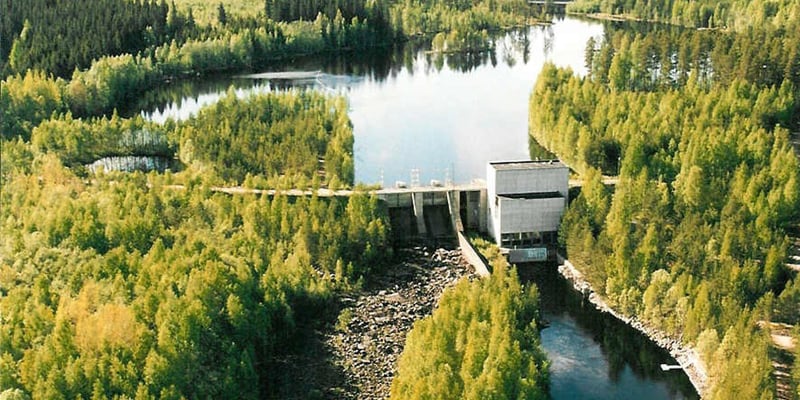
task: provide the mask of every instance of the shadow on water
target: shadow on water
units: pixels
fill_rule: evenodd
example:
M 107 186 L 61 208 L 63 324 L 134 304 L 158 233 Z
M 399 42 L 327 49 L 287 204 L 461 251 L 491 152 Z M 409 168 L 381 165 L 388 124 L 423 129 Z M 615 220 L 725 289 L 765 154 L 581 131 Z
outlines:
M 660 348 L 639 332 L 609 315 L 598 311 L 559 275 L 554 264 L 528 264 L 518 266 L 520 278 L 524 282 L 532 282 L 538 285 L 543 317 L 550 325 L 541 332 L 543 346 L 551 361 L 551 394 L 554 399 L 695 399 L 699 398 L 687 376 L 681 370 L 661 371 L 660 364 L 676 365 L 676 361 L 664 350 Z

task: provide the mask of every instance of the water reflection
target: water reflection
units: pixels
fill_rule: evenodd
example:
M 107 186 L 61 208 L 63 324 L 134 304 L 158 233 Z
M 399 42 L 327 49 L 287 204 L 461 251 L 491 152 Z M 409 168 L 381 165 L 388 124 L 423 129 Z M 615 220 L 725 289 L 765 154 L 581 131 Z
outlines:
M 558 274 L 554 266 L 528 265 L 520 267 L 521 280 L 535 282 L 540 290 L 543 316 L 551 325 L 542 331 L 542 343 L 551 361 L 551 395 L 555 399 L 694 399 L 698 397 L 686 375 L 681 371 L 661 371 L 660 363 L 677 364 L 675 360 L 641 334 L 610 316 L 598 312 L 576 292 Z
M 115 171 L 132 172 L 136 171 L 147 172 L 151 171 L 164 172 L 172 167 L 176 166 L 173 158 L 157 156 L 112 156 L 99 159 L 92 163 L 85 166 L 87 170 L 95 173 L 101 170 L 106 171 Z
M 497 37 L 492 51 L 472 54 L 435 54 L 424 46 L 414 44 L 367 53 L 289 60 L 284 63 L 264 66 L 258 71 L 322 71 L 315 79 L 265 81 L 227 77 L 180 83 L 150 94 L 136 109 L 151 119 L 186 118 L 204 105 L 212 103 L 229 90 L 238 95 L 311 86 L 347 95 L 355 136 L 355 169 L 357 182 L 392 184 L 397 180 L 409 182 L 411 169 L 419 169 L 419 182 L 431 180 L 464 182 L 484 176 L 487 160 L 527 159 L 531 155 L 549 159 L 552 155 L 534 145 L 528 146 L 528 98 L 545 61 L 572 68 L 578 74 L 585 74 L 584 51 L 587 38 L 603 36 L 603 24 L 566 17 L 547 27 L 533 27 Z M 671 362 L 668 355 L 631 329 L 581 303 L 581 298 L 569 291 L 551 267 L 550 272 L 532 277 L 541 287 L 544 316 L 552 323 L 542 334 L 542 341 L 553 363 L 551 378 L 552 396 L 557 399 L 645 399 L 697 398 L 688 380 L 680 371 L 661 372 L 658 366 L 661 362 Z
M 151 120 L 162 121 L 168 118 L 187 118 L 200 108 L 216 101 L 230 89 L 240 97 L 251 93 L 312 87 L 344 94 L 348 97 L 355 138 L 354 152 L 356 182 L 391 185 L 396 181 L 410 181 L 410 170 L 419 169 L 419 182 L 432 180 L 465 182 L 484 177 L 486 163 L 492 160 L 527 159 L 529 155 L 527 127 L 529 95 L 544 61 L 571 67 L 579 74 L 584 74 L 584 49 L 587 38 L 602 36 L 602 23 L 565 18 L 549 26 L 531 27 L 495 37 L 491 52 L 446 54 L 434 53 L 425 45 L 413 44 L 370 52 L 297 59 L 265 66 L 259 71 L 321 71 L 321 78 L 314 80 L 256 80 L 222 77 L 179 83 L 148 95 L 134 108 Z M 350 79 L 328 79 L 347 75 Z

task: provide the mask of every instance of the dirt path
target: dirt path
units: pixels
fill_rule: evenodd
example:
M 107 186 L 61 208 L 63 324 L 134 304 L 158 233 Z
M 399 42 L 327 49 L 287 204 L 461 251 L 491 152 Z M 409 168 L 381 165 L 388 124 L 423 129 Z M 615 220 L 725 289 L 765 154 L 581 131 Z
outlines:
M 792 392 L 791 373 L 792 367 L 794 363 L 794 353 L 796 345 L 795 341 L 792 335 L 793 326 L 788 324 L 772 322 L 758 321 L 759 328 L 767 329 L 772 341 L 772 345 L 770 348 L 770 356 L 772 361 L 773 371 L 773 375 L 776 384 L 775 398 L 781 400 L 790 400 L 795 398 Z

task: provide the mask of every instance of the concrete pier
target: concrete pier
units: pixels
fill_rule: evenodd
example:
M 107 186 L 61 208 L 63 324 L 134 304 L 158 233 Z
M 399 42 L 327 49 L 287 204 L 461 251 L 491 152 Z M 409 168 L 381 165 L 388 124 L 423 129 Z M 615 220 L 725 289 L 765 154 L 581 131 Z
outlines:
M 420 236 L 425 236 L 427 232 L 425 221 L 424 208 L 423 192 L 415 192 L 411 194 L 412 204 L 417 226 L 417 231 Z

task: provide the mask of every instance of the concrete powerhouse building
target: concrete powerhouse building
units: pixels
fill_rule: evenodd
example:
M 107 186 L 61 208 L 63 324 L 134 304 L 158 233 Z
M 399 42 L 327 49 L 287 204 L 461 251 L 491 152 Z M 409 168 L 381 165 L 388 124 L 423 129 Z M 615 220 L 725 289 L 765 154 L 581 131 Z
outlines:
M 552 249 L 557 239 L 557 231 L 568 200 L 568 184 L 569 168 L 557 160 L 548 161 L 528 161 L 490 162 L 487 167 L 487 197 L 489 210 L 487 214 L 489 234 L 494 238 L 496 243 L 503 251 L 508 253 L 509 262 L 542 261 L 548 258 L 548 247 Z

